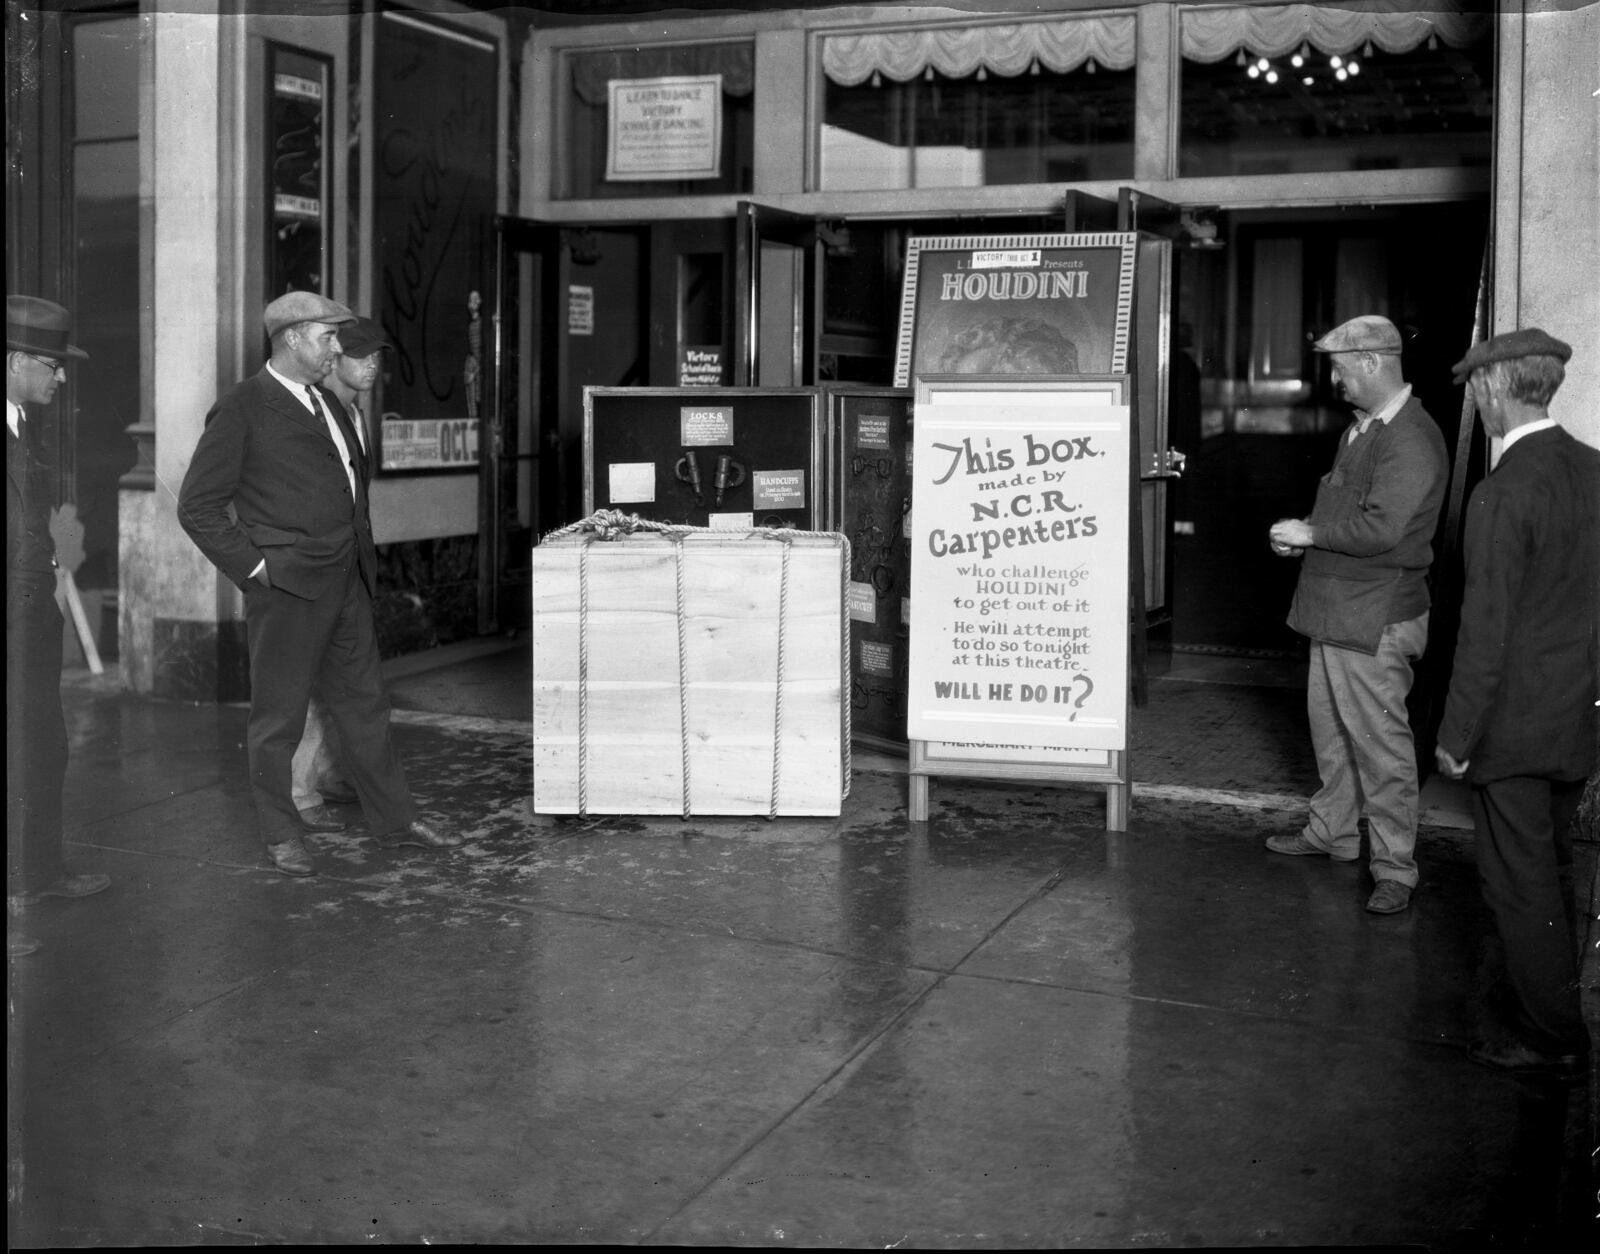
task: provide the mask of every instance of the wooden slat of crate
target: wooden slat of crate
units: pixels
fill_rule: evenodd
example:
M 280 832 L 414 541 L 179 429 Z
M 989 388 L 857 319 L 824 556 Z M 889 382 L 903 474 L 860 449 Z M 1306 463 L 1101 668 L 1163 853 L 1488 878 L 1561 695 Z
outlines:
M 771 801 L 783 543 L 754 533 L 697 534 L 684 538 L 685 651 L 691 812 L 698 814 L 767 814 Z M 681 813 L 684 800 L 676 578 L 673 541 L 647 533 L 589 545 L 587 811 L 591 813 Z M 836 538 L 791 532 L 777 813 L 789 815 L 838 815 L 843 788 L 842 547 Z M 534 745 L 534 809 L 544 813 L 577 813 L 579 805 L 579 539 L 542 544 L 533 555 Z

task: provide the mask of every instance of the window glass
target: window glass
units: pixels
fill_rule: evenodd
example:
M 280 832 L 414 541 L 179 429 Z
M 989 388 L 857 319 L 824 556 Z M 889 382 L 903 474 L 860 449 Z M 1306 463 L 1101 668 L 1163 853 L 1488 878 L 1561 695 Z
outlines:
M 118 576 L 118 481 L 136 462 L 135 448 L 125 429 L 139 420 L 140 332 L 138 95 L 137 79 L 142 28 L 138 16 L 79 21 L 70 25 L 72 123 L 70 148 L 73 285 L 68 301 L 75 317 L 73 339 L 90 357 L 71 371 L 71 436 L 62 451 L 83 530 L 84 560 L 75 577 L 82 589 L 116 589 Z
M 84 22 L 73 27 L 74 132 L 78 141 L 135 136 L 138 128 L 137 84 L 141 30 L 136 17 Z
M 566 134 L 563 198 L 594 199 L 747 193 L 753 189 L 754 115 L 754 55 L 752 42 L 570 52 L 564 59 Z M 653 125 L 667 138 L 677 140 L 676 156 L 665 156 L 662 144 L 643 137 L 639 128 Z M 633 98 L 620 104 L 618 118 L 612 118 L 613 91 L 626 88 Z M 653 161 L 660 177 L 641 177 L 638 166 Z M 716 90 L 699 86 L 708 78 L 717 80 Z M 653 91 L 655 100 L 640 99 Z
M 1218 61 L 1183 56 L 1179 168 L 1182 176 L 1237 175 L 1480 165 L 1489 162 L 1493 105 L 1492 43 L 1486 33 L 1461 47 L 1439 40 L 1392 52 L 1369 41 L 1349 51 L 1323 51 L 1308 39 L 1275 54 L 1242 44 Z
M 851 87 L 827 81 L 821 139 L 820 185 L 823 190 L 896 189 L 1094 180 L 1132 176 L 1134 73 L 1089 65 L 1065 73 L 1038 68 L 1012 76 L 981 72 L 954 78 L 930 67 L 909 82 L 869 81 Z

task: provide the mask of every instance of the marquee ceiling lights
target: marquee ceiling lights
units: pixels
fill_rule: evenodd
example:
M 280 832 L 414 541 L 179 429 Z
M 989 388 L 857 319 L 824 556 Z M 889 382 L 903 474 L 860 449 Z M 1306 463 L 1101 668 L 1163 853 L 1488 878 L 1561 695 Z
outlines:
M 1268 58 L 1263 56 L 1249 59 L 1242 48 L 1239 53 L 1238 64 L 1243 65 L 1248 78 L 1276 85 L 1282 76 L 1278 67 Z M 1326 58 L 1326 69 L 1321 72 L 1321 77 L 1343 82 L 1360 75 L 1362 63 L 1354 57 L 1344 57 L 1334 52 Z M 1289 59 L 1303 86 L 1312 86 L 1319 76 L 1318 67 L 1314 65 L 1307 49 L 1303 47 Z M 1371 56 L 1370 44 L 1365 54 Z

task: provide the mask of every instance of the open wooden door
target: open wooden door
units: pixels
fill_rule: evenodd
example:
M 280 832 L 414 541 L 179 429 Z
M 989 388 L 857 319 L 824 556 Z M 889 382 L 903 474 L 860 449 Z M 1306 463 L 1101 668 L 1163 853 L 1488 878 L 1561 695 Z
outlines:
M 735 386 L 805 386 L 817 383 L 822 316 L 823 242 L 814 218 L 744 201 L 738 203 L 736 229 Z

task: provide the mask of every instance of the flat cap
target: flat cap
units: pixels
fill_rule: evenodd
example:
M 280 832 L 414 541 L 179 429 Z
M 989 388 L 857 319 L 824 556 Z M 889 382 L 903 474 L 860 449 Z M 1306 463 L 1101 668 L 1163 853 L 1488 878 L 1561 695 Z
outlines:
M 276 298 L 265 309 L 263 317 L 266 332 L 269 338 L 286 328 L 305 322 L 318 322 L 335 325 L 354 322 L 357 318 L 346 306 L 315 293 L 304 291 L 290 291 Z
M 1452 365 L 1453 383 L 1464 383 L 1476 368 L 1495 362 L 1530 356 L 1552 356 L 1564 363 L 1570 358 L 1572 350 L 1569 345 L 1551 336 L 1539 328 L 1524 328 L 1492 337 L 1473 346 L 1463 359 Z
M 1403 351 L 1400 332 L 1388 318 L 1378 315 L 1362 315 L 1346 321 L 1317 340 L 1312 346 L 1315 351 L 1332 353 L 1343 352 L 1367 352 L 1398 355 Z
M 393 348 L 391 343 L 378 323 L 369 318 L 357 316 L 353 324 L 342 327 L 339 333 L 339 338 L 343 355 L 352 358 L 364 358 L 384 348 Z

